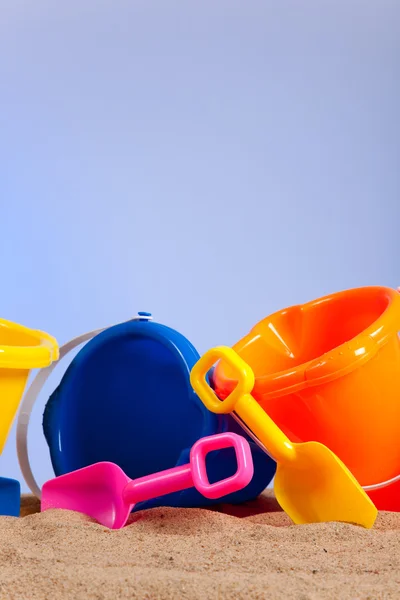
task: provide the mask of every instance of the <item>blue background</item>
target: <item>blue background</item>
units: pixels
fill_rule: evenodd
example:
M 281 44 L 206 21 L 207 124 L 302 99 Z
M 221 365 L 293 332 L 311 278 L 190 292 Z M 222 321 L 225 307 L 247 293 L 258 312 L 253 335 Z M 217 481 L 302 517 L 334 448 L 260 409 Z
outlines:
M 156 320 L 179 330 L 202 352 L 216 344 L 232 344 L 262 317 L 280 308 L 345 288 L 368 284 L 398 285 L 400 149 L 400 4 L 395 1 L 229 1 L 178 2 L 73 0 L 66 2 L 4 0 L 0 9 L 0 235 L 1 275 L 0 316 L 54 334 L 61 344 L 84 331 L 125 320 L 140 310 L 152 311 Z M 61 363 L 35 410 L 28 446 L 40 484 L 53 475 L 41 427 L 42 407 L 64 370 Z M 0 462 L 1 475 L 19 477 L 14 429 Z

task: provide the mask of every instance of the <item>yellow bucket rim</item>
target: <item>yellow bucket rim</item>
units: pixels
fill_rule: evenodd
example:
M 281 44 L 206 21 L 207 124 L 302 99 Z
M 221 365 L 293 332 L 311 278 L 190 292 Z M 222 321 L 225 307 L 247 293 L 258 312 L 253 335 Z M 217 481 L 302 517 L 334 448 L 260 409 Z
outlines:
M 35 330 L 13 322 L 4 319 L 0 319 L 0 334 L 2 328 L 4 328 L 29 337 L 33 340 L 33 344 L 28 346 L 20 345 L 4 345 L 0 344 L 0 368 L 21 369 L 30 369 L 46 367 L 59 358 L 59 348 L 56 339 L 50 335 L 40 330 Z

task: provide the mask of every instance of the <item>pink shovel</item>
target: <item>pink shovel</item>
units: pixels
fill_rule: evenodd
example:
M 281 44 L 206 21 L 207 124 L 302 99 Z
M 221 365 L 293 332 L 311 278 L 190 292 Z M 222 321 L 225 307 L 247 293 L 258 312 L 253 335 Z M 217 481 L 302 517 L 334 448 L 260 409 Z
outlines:
M 194 486 L 204 497 L 211 499 L 216 499 L 246 487 L 252 479 L 254 470 L 250 446 L 246 439 L 232 432 L 228 432 L 201 438 L 191 447 L 189 464 L 180 466 L 133 480 L 128 477 L 118 465 L 110 462 L 100 462 L 47 481 L 42 487 L 41 511 L 52 509 L 66 509 L 83 513 L 93 518 L 103 525 L 112 529 L 123 528 L 135 504 L 144 501 L 189 488 Z M 223 480 L 210 484 L 206 472 L 206 456 L 209 452 L 233 446 L 236 454 L 237 470 L 235 474 Z

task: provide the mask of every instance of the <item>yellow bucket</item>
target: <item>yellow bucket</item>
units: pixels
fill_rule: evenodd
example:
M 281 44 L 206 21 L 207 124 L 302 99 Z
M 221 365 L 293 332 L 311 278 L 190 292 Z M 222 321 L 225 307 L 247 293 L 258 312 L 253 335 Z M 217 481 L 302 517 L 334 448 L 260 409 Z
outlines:
M 0 318 L 0 455 L 3 450 L 23 395 L 29 374 L 31 369 L 47 367 L 60 356 L 57 342 L 53 337 L 41 331 L 33 330 L 23 326 Z

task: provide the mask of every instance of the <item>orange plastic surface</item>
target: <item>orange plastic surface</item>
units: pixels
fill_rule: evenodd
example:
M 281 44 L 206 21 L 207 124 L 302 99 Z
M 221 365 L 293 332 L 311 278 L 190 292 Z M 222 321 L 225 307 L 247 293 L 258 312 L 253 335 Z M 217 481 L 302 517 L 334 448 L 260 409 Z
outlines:
M 255 384 L 252 395 L 292 442 L 318 441 L 330 448 L 346 465 L 362 485 L 373 484 L 390 479 L 400 473 L 400 343 L 397 333 L 400 328 L 400 294 L 392 288 L 374 286 L 348 290 L 327 296 L 305 304 L 288 308 L 271 315 L 260 322 L 242 339 L 232 347 L 251 367 L 255 375 Z M 221 361 L 216 367 L 213 377 L 215 390 L 220 398 L 226 397 L 235 386 L 235 378 L 230 367 Z
M 379 489 L 366 492 L 378 510 L 383 510 L 387 511 L 400 512 L 400 480 L 399 480 L 386 487 Z

